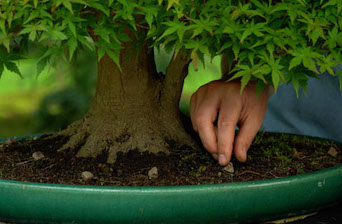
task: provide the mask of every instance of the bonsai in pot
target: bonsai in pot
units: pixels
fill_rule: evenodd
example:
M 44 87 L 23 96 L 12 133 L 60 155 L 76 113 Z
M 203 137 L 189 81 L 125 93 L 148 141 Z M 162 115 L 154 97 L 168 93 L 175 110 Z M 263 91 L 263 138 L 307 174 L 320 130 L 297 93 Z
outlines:
M 107 163 L 114 163 L 119 152 L 126 153 L 133 149 L 155 153 L 162 152 L 168 154 L 172 149 L 169 143 L 176 142 L 178 146 L 198 147 L 183 127 L 178 108 L 183 82 L 188 72 L 188 66 L 191 61 L 196 70 L 199 61 L 204 61 L 204 55 L 211 57 L 222 54 L 226 55 L 230 70 L 230 80 L 240 78 L 242 91 L 249 82 L 255 82 L 259 93 L 269 84 L 276 90 L 281 83 L 291 82 L 298 93 L 300 87 L 306 88 L 307 76 L 317 76 L 318 73 L 327 71 L 334 76 L 332 68 L 342 62 L 341 49 L 341 4 L 337 1 L 270 1 L 266 3 L 258 0 L 244 1 L 162 1 L 100 1 L 64 0 L 50 1 L 41 1 L 1 1 L 0 36 L 0 75 L 5 68 L 22 75 L 14 61 L 22 59 L 26 52 L 31 52 L 30 47 L 33 43 L 40 49 L 34 53 L 39 54 L 38 72 L 47 65 L 56 66 L 59 60 L 72 60 L 84 48 L 91 48 L 96 51 L 98 62 L 98 75 L 96 93 L 88 113 L 80 120 L 73 123 L 67 128 L 59 132 L 56 136 L 68 136 L 69 140 L 59 151 L 78 149 L 77 157 L 96 157 L 104 151 L 108 153 Z M 164 74 L 157 73 L 153 55 L 153 47 L 162 48 L 174 54 Z
M 82 157 L 97 156 L 104 150 L 108 151 L 108 162 L 114 162 L 118 152 L 125 152 L 136 148 L 141 151 L 160 152 L 168 153 L 170 149 L 166 140 L 173 140 L 182 145 L 195 146 L 192 140 L 184 130 L 179 119 L 178 105 L 184 79 L 187 74 L 190 61 L 196 66 L 204 55 L 214 56 L 218 54 L 226 54 L 231 64 L 232 79 L 241 77 L 241 92 L 249 81 L 256 81 L 259 93 L 267 83 L 276 89 L 282 82 L 292 82 L 296 92 L 300 86 L 305 87 L 307 77 L 326 71 L 334 75 L 331 68 L 341 62 L 341 23 L 339 3 L 332 1 L 311 2 L 307 3 L 300 1 L 296 3 L 284 1 L 266 4 L 258 1 L 243 2 L 209 1 L 188 1 L 180 3 L 176 1 L 141 2 L 129 1 L 67 1 L 48 1 L 3 1 L 1 5 L 1 74 L 4 67 L 20 74 L 15 62 L 33 42 L 43 49 L 38 65 L 40 69 L 46 65 L 55 66 L 59 59 L 72 59 L 80 48 L 95 46 L 98 60 L 98 77 L 95 97 L 89 110 L 82 120 L 75 122 L 58 134 L 70 136 L 69 142 L 60 149 L 62 150 L 81 147 L 77 155 Z M 153 46 L 165 48 L 174 55 L 165 74 L 157 74 L 152 50 Z M 316 62 L 320 67 L 319 72 L 316 66 Z

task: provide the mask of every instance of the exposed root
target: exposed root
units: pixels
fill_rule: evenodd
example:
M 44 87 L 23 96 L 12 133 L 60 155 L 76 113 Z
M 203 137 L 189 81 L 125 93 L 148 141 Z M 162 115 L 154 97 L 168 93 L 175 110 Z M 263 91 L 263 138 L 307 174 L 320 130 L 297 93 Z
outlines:
M 59 135 L 66 136 L 70 136 L 74 135 L 79 132 L 80 128 L 82 128 L 84 123 L 83 120 L 78 120 L 69 125 L 66 129 L 62 130 L 57 134 Z
M 77 157 L 96 157 L 104 151 L 108 153 L 107 163 L 115 163 L 118 152 L 126 153 L 131 150 L 137 149 L 142 152 L 147 151 L 154 153 L 163 152 L 161 153 L 169 154 L 169 150 L 172 150 L 169 144 L 170 140 L 180 147 L 181 146 L 185 145 L 192 148 L 198 148 L 196 143 L 184 129 L 180 121 L 174 118 L 166 119 L 163 116 L 162 122 L 158 122 L 159 119 L 144 116 L 134 119 L 117 120 L 109 117 L 105 118 L 102 116 L 92 118 L 84 119 L 71 125 L 65 130 L 60 132 L 59 135 L 66 135 L 70 137 L 69 141 L 57 151 L 62 151 L 67 149 L 78 150 Z
M 82 145 L 83 145 L 87 138 L 88 134 L 88 133 L 87 133 L 83 131 L 80 132 L 70 136 L 70 138 L 67 143 L 62 146 L 58 151 L 58 152 L 63 151 L 67 149 L 71 149 L 73 150 L 78 148 Z M 61 135 L 60 132 L 59 134 Z

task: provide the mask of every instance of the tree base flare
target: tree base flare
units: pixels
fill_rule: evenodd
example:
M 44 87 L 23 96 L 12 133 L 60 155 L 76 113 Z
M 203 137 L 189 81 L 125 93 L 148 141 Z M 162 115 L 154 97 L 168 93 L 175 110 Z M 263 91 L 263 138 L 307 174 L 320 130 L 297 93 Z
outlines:
M 179 116 L 173 117 L 146 115 L 144 116 L 140 115 L 134 118 L 119 118 L 113 115 L 103 116 L 92 116 L 86 115 L 83 119 L 75 122 L 64 130 L 60 131 L 57 135 L 69 137 L 69 141 L 58 150 L 62 151 L 70 149 L 74 150 L 78 150 L 76 157 L 96 157 L 105 151 L 108 153 L 107 163 L 115 163 L 118 152 L 126 153 L 137 148 L 140 152 L 162 153 L 169 154 L 171 149 L 170 142 L 173 142 L 172 147 L 180 147 L 185 146 L 197 149 L 199 148 L 197 144 L 188 133 L 185 129 Z

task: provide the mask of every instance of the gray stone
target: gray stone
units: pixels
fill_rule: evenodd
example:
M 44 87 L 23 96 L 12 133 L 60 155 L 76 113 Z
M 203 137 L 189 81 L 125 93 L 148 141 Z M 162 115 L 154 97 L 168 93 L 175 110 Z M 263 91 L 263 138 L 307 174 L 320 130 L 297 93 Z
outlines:
M 3 142 L 3 144 L 8 145 L 12 144 L 14 141 L 13 139 L 7 139 L 7 140 Z
M 331 147 L 328 152 L 329 155 L 333 157 L 336 157 L 338 153 L 336 149 L 333 147 Z
M 231 161 L 228 165 L 223 168 L 223 171 L 230 173 L 234 173 L 234 167 L 232 162 Z
M 45 158 L 45 157 L 43 153 L 39 151 L 35 152 L 32 154 L 33 159 L 36 160 L 40 160 L 44 158 Z
M 87 171 L 82 172 L 82 176 L 81 174 L 83 180 L 88 181 L 93 179 L 94 177 L 94 176 L 91 172 Z
M 150 179 L 154 178 L 158 178 L 158 168 L 156 167 L 151 168 L 148 172 L 148 175 Z

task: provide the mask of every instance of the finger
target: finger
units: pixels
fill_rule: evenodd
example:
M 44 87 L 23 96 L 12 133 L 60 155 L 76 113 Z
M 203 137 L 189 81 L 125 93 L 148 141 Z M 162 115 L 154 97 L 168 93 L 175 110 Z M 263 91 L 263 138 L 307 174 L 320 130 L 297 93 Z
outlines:
M 214 127 L 216 138 L 218 135 L 218 129 L 216 125 L 214 125 Z M 218 160 L 218 154 L 217 153 L 213 153 L 212 155 L 215 160 Z
M 217 154 L 217 138 L 214 125 L 213 122 L 216 120 L 218 111 L 219 103 L 217 99 L 210 99 L 200 105 L 195 116 L 195 124 L 198 129 L 198 132 L 203 145 L 209 153 L 213 154 Z
M 236 124 L 237 124 L 240 112 L 240 108 L 237 106 L 226 101 L 222 106 L 220 112 L 219 118 L 218 121 L 218 134 L 217 138 L 218 144 L 218 150 L 219 165 L 224 166 L 228 164 L 231 158 L 232 153 L 233 149 L 233 143 L 234 141 Z
M 262 119 L 258 119 L 250 116 L 241 126 L 238 133 L 234 143 L 234 154 L 237 160 L 241 162 L 245 162 L 247 159 L 247 153 L 249 148 L 252 143 L 252 142 L 260 128 L 262 124 Z

